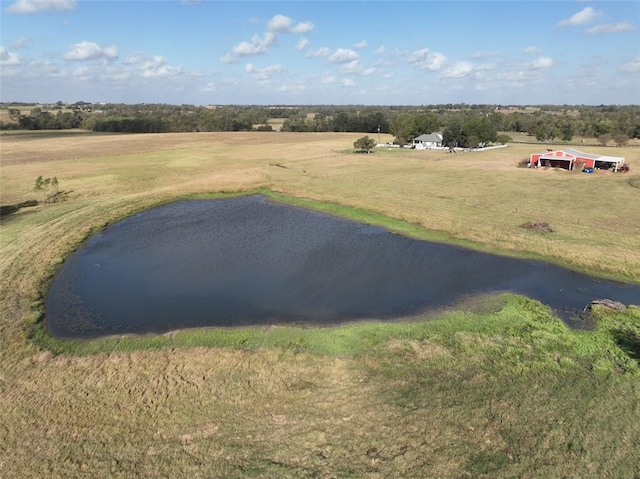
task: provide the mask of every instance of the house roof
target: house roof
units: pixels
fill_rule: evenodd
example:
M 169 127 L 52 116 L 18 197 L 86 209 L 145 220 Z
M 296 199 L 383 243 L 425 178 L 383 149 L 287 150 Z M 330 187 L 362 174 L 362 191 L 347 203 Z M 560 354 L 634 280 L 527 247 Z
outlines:
M 429 134 L 422 134 L 412 140 L 415 142 L 441 142 L 443 138 L 442 134 L 440 133 L 433 133 Z

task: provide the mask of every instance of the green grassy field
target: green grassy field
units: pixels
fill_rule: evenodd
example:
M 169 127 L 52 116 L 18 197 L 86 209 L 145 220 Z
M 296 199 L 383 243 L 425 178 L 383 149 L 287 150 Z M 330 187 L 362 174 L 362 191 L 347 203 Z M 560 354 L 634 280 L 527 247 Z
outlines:
M 327 328 L 280 327 L 179 331 L 164 335 L 115 337 L 92 341 L 58 341 L 45 335 L 39 325 L 47 283 L 67 255 L 92 233 L 126 215 L 175 198 L 262 189 L 275 197 L 361 221 L 371 222 L 414 237 L 452 242 L 487 251 L 545 259 L 600 276 L 640 282 L 640 195 L 635 168 L 640 162 L 640 148 L 591 148 L 587 151 L 627 157 L 633 170 L 628 174 L 597 172 L 592 175 L 553 170 L 516 168 L 519 161 L 537 150 L 530 145 L 514 145 L 502 150 L 462 154 L 389 150 L 367 155 L 348 152 L 358 134 L 214 133 L 151 135 L 104 135 L 79 132 L 73 135 L 3 135 L 0 194 L 3 213 L 0 225 L 0 467 L 2 477 L 545 477 L 640 477 L 640 308 L 635 305 L 620 313 L 597 308 L 592 331 L 570 331 L 541 304 L 511 295 L 471 299 L 454 308 L 387 323 L 370 322 Z M 21 207 L 25 202 L 44 199 L 33 187 L 36 177 L 57 177 L 64 202 Z M 547 234 L 520 228 L 527 221 L 547 221 L 555 231 Z

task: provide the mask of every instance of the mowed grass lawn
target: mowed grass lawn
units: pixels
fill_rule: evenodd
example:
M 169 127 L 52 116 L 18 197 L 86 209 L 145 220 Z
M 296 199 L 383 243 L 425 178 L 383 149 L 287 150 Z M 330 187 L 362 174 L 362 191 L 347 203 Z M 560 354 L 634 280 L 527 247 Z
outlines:
M 84 342 L 61 342 L 48 339 L 38 327 L 46 285 L 66 256 L 92 233 L 126 215 L 180 197 L 264 189 L 337 214 L 381 224 L 397 232 L 506 254 L 539 257 L 602 276 L 640 283 L 640 192 L 636 170 L 640 165 L 640 148 L 590 148 L 586 151 L 628 158 L 631 174 L 583 173 L 516 167 L 537 148 L 524 144 L 487 152 L 457 153 L 388 150 L 369 155 L 349 153 L 359 134 L 217 133 L 137 135 L 77 133 L 1 136 L 0 202 L 4 208 L 44 197 L 33 189 L 36 177 L 57 177 L 65 202 L 4 210 L 0 226 L 0 477 L 582 477 L 640 478 L 640 308 L 634 306 L 621 313 L 597 309 L 593 331 L 571 331 L 541 304 L 511 295 L 470 300 L 458 308 L 385 324 L 371 322 L 332 328 L 282 328 L 183 331 L 155 337 L 126 337 Z M 546 221 L 555 231 L 547 233 L 520 228 L 527 221 Z

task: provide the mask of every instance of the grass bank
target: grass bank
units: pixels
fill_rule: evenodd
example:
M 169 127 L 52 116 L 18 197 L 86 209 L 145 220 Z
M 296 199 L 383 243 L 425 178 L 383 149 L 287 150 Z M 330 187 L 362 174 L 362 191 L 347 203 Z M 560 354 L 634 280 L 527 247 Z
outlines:
M 640 307 L 633 306 L 623 313 L 614 313 L 601 307 L 594 316 L 594 328 L 588 330 L 571 330 L 540 303 L 519 296 L 506 293 L 469 300 L 446 311 L 432 312 L 395 321 L 360 321 L 349 324 L 319 327 L 274 325 L 265 327 L 213 328 L 182 330 L 160 335 L 128 335 L 85 340 L 56 339 L 46 334 L 40 327 L 32 338 L 45 349 L 57 354 L 78 355 L 183 348 L 208 347 L 233 348 L 255 351 L 264 348 L 274 348 L 325 355 L 351 357 L 371 354 L 375 350 L 394 341 L 435 341 L 442 345 L 450 345 L 460 333 L 479 336 L 469 346 L 467 353 L 459 343 L 456 347 L 456 356 L 483 354 L 497 361 L 513 362 L 511 368 L 535 368 L 538 360 L 544 369 L 562 363 L 557 356 L 564 354 L 571 357 L 563 366 L 579 364 L 583 368 L 608 374 L 616 371 L 631 374 L 640 374 Z
M 231 478 L 370 477 L 543 477 L 547 478 L 634 477 L 640 468 L 637 449 L 640 427 L 638 412 L 640 364 L 640 308 L 633 307 L 622 313 L 596 309 L 596 329 L 590 332 L 569 330 L 541 304 L 517 296 L 506 295 L 476 303 L 474 312 L 453 311 L 396 323 L 366 323 L 324 328 L 273 327 L 262 330 L 251 329 L 183 331 L 157 337 L 125 337 L 63 344 L 58 353 L 42 352 L 20 361 L 20 375 L 2 397 L 0 415 L 6 430 L 2 463 L 4 477 L 81 477 L 182 476 Z

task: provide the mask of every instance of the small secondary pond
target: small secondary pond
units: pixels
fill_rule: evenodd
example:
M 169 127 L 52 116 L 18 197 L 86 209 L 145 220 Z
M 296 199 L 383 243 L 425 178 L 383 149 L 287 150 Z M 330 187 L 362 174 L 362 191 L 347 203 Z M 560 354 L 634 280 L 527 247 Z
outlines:
M 582 309 L 590 300 L 605 297 L 628 304 L 640 301 L 640 286 L 600 280 L 540 261 L 522 260 L 481 253 L 459 247 L 416 240 L 389 233 L 382 228 L 365 225 L 309 210 L 273 202 L 260 195 L 226 199 L 181 201 L 157 207 L 118 222 L 87 241 L 65 264 L 54 280 L 46 304 L 46 329 L 55 337 L 84 338 L 115 334 L 159 332 L 195 327 L 264 325 L 289 323 L 332 324 L 363 319 L 391 319 L 454 303 L 464 297 L 501 291 L 517 292 L 550 305 L 560 313 Z

